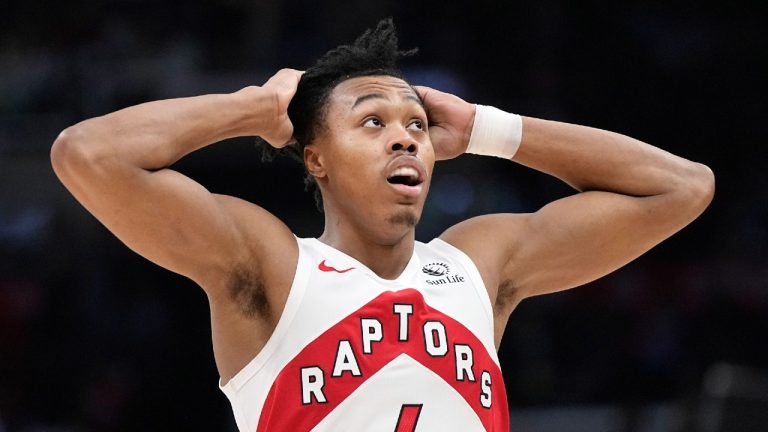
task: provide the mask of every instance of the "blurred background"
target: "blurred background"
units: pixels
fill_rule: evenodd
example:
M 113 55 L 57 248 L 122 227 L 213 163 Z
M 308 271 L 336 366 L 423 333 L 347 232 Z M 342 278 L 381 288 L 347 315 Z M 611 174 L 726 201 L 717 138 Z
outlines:
M 279 67 L 305 68 L 329 48 L 349 41 L 383 17 L 394 16 L 403 48 L 420 47 L 420 54 L 403 65 L 409 81 L 453 92 L 464 98 L 522 114 L 594 126 L 624 133 L 714 168 L 718 181 L 715 201 L 700 219 L 632 264 L 586 287 L 524 301 L 511 317 L 500 352 L 510 405 L 512 432 L 699 432 L 768 430 L 768 134 L 767 108 L 768 2 L 570 1 L 561 0 L 464 2 L 381 0 L 294 1 L 188 0 L 173 2 L 134 0 L 39 2 L 8 0 L 0 17 L 0 431 L 236 430 L 229 405 L 217 387 L 206 298 L 191 281 L 158 268 L 125 248 L 70 196 L 52 174 L 47 152 L 60 130 L 83 119 L 153 99 L 235 91 L 248 84 L 261 84 Z M 426 241 L 457 221 L 487 212 L 526 212 L 573 192 L 556 180 L 500 159 L 467 156 L 438 164 L 427 209 L 417 232 Z M 258 203 L 282 218 L 300 236 L 319 236 L 323 220 L 302 185 L 302 168 L 288 159 L 263 164 L 252 137 L 211 146 L 180 161 L 175 167 L 215 192 L 235 195 Z

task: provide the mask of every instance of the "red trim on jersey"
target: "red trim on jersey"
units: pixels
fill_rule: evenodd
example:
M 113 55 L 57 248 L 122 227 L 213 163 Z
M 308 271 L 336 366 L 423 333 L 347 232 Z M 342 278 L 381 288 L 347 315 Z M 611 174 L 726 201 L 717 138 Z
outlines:
M 413 404 L 404 404 L 402 406 L 394 432 L 413 432 L 415 431 L 418 420 L 423 404 L 411 405 Z
M 328 329 L 305 347 L 283 368 L 273 383 L 262 409 L 257 432 L 276 431 L 309 431 L 327 416 L 365 381 L 401 354 L 406 354 L 441 377 L 459 393 L 472 408 L 480 419 L 486 431 L 509 431 L 508 409 L 504 384 L 500 370 L 478 338 L 462 324 L 445 314 L 427 305 L 421 293 L 411 288 L 405 290 L 384 292 Z M 301 367 L 318 366 L 326 373 L 323 392 L 328 401 L 323 403 L 302 404 Z M 431 357 L 425 349 L 425 342 L 422 327 L 426 321 L 439 321 L 445 326 L 449 350 L 445 356 Z M 342 373 L 340 377 L 331 377 L 335 359 L 339 340 L 349 340 L 363 376 L 354 376 L 350 373 Z M 472 346 L 474 364 L 473 369 L 475 381 L 457 381 L 453 346 L 454 342 Z M 381 322 L 383 337 L 381 341 L 372 343 L 372 354 L 364 354 L 360 331 L 360 318 L 375 318 Z M 392 312 L 394 303 L 413 304 L 413 313 L 409 318 L 408 341 L 399 341 L 399 317 Z M 483 371 L 490 373 L 492 381 L 492 408 L 484 408 L 481 404 L 481 391 L 480 378 Z M 424 401 L 423 413 L 429 410 L 429 401 Z

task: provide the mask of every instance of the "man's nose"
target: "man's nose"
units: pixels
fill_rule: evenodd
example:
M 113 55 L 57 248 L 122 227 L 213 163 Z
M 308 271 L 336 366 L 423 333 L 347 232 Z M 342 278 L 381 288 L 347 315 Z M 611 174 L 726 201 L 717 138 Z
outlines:
M 406 153 L 415 154 L 418 152 L 418 143 L 414 141 L 411 141 L 406 143 L 396 142 L 391 145 L 392 152 L 398 152 L 402 151 Z
M 419 149 L 419 143 L 414 138 L 410 136 L 407 131 L 403 130 L 400 136 L 395 138 L 390 145 L 390 150 L 394 153 L 399 152 L 403 152 L 409 154 L 414 154 L 418 153 Z

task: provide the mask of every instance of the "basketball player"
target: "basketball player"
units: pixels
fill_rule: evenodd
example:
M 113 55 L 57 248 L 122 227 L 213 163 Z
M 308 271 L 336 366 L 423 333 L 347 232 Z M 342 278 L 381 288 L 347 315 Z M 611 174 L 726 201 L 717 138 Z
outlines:
M 508 431 L 508 409 L 496 351 L 509 316 L 523 298 L 576 287 L 619 268 L 688 224 L 703 211 L 713 197 L 713 173 L 706 167 L 622 135 L 586 127 L 519 116 L 486 106 L 475 105 L 437 90 L 409 85 L 395 68 L 401 56 L 391 21 L 384 21 L 350 45 L 333 49 L 305 72 L 282 69 L 261 86 L 250 86 L 234 93 L 150 102 L 82 122 L 61 132 L 50 153 L 56 173 L 75 198 L 131 249 L 165 268 L 191 278 L 204 289 L 210 304 L 213 346 L 221 387 L 230 400 L 240 431 Z M 209 193 L 203 186 L 167 167 L 187 154 L 212 143 L 236 136 L 259 136 L 275 148 L 285 148 L 301 157 L 310 179 L 320 190 L 326 225 L 319 238 L 296 238 L 287 226 L 263 208 L 237 198 Z M 502 157 L 562 179 L 581 193 L 555 201 L 532 214 L 496 214 L 476 217 L 457 224 L 427 244 L 416 242 L 414 234 L 428 191 L 435 161 L 455 158 L 466 152 Z

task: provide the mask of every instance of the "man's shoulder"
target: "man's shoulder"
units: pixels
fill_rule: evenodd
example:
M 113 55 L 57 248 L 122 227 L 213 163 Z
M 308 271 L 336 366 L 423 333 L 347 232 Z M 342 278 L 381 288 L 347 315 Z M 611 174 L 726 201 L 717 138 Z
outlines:
M 529 221 L 530 214 L 499 213 L 479 216 L 468 219 L 457 224 L 444 231 L 438 238 L 442 241 L 461 251 L 474 263 L 482 277 L 491 297 L 495 300 L 496 292 L 499 285 L 504 282 L 503 272 L 508 263 L 512 260 L 515 254 L 522 246 L 521 241 L 522 235 Z
M 439 239 L 450 244 L 463 251 L 480 248 L 493 250 L 497 247 L 505 248 L 515 241 L 521 229 L 523 229 L 528 220 L 529 214 L 509 213 L 498 213 L 477 216 L 462 221 L 450 227 L 437 237 Z

